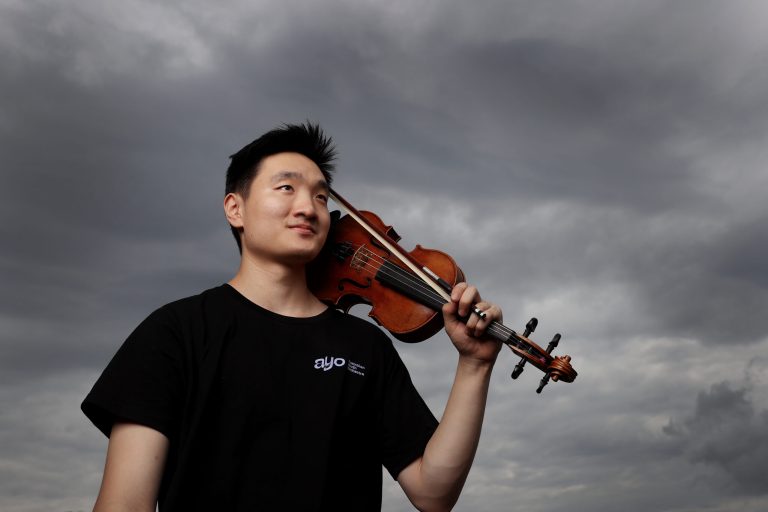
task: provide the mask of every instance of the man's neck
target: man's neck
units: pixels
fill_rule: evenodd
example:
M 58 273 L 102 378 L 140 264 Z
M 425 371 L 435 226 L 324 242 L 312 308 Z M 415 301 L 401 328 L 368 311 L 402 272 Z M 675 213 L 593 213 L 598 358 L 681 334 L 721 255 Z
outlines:
M 317 315 L 328 308 L 310 292 L 307 286 L 304 266 L 289 266 L 277 263 L 263 262 L 244 256 L 237 274 L 229 281 L 230 285 L 249 300 L 262 307 L 275 313 L 292 317 L 308 317 Z

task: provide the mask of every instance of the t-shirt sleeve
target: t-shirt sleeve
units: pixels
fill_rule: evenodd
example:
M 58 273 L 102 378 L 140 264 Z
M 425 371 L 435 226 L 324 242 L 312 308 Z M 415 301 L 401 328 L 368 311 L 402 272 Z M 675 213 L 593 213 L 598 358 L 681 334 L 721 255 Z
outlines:
M 157 430 L 170 438 L 179 414 L 184 385 L 183 370 L 184 355 L 172 314 L 163 307 L 152 314 L 137 327 L 120 348 L 99 378 L 81 406 L 82 411 L 106 436 L 110 435 L 113 424 L 117 421 L 126 421 L 141 424 Z
M 382 463 L 395 480 L 402 470 L 422 455 L 427 444 L 439 423 L 414 386 L 407 369 L 388 338 L 383 346 L 384 359 L 382 379 L 383 391 L 382 407 L 379 418 L 382 440 Z

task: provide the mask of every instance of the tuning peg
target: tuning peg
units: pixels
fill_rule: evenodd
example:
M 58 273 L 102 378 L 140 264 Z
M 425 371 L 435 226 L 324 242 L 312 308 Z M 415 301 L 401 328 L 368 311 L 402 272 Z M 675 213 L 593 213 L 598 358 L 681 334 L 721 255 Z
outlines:
M 556 348 L 559 344 L 561 337 L 560 333 L 556 333 L 548 345 L 546 351 L 550 355 L 555 347 Z M 541 380 L 538 387 L 536 391 L 539 395 L 543 389 L 548 383 L 550 379 L 550 374 L 548 371 Z
M 561 334 L 557 333 L 549 343 L 546 350 L 547 353 L 551 354 L 554 348 L 556 348 L 559 344 L 561 338 Z
M 526 325 L 526 329 L 524 332 L 524 336 L 527 337 L 533 332 L 534 332 L 538 324 L 538 321 L 536 317 L 532 317 Z
M 526 359 L 523 357 L 517 364 L 514 368 L 511 374 L 511 379 L 517 379 L 523 371 L 524 367 L 526 363 Z M 534 332 L 538 324 L 538 318 L 532 317 L 526 325 L 526 328 L 523 335 L 524 337 L 528 337 L 532 332 Z
M 541 380 L 539 384 L 539 386 L 536 391 L 536 393 L 540 394 L 545 386 L 547 385 L 550 379 L 550 376 L 548 372 Z

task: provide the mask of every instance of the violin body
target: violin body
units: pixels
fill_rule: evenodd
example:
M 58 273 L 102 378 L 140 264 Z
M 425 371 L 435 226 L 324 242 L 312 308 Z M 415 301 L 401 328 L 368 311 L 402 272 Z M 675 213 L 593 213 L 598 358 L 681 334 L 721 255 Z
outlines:
M 323 250 L 308 269 L 308 284 L 313 293 L 322 301 L 345 312 L 358 303 L 371 305 L 370 315 L 377 323 L 391 332 L 396 339 L 411 343 L 425 341 L 443 328 L 442 313 L 411 298 L 398 289 L 400 271 L 390 267 L 395 265 L 404 272 L 410 272 L 405 264 L 365 230 L 351 216 L 346 216 L 333 223 Z M 427 267 L 452 288 L 455 284 L 464 280 L 464 274 L 448 254 L 417 245 L 408 255 L 423 267 Z M 360 211 L 363 217 L 396 244 L 401 239 L 392 227 L 386 225 L 376 214 L 366 211 Z

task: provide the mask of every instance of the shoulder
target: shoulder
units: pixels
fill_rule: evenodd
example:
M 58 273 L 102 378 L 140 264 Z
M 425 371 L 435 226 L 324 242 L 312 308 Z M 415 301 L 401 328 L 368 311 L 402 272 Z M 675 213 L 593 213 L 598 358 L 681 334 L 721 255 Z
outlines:
M 227 306 L 227 299 L 225 291 L 222 286 L 206 290 L 199 294 L 176 300 L 159 307 L 153 311 L 142 321 L 138 325 L 126 340 L 126 345 L 146 345 L 149 341 L 153 344 L 161 343 L 167 346 L 182 346 L 188 344 L 191 340 L 199 338 L 201 334 L 215 329 L 220 323 L 225 325 L 231 308 Z
M 208 289 L 198 294 L 182 298 L 168 303 L 154 310 L 148 317 L 148 319 L 159 320 L 180 320 L 190 318 L 196 318 L 202 313 L 218 313 L 223 312 L 229 309 L 227 306 L 231 298 L 227 292 L 225 284 L 220 286 Z
M 198 310 L 202 307 L 213 307 L 224 304 L 231 300 L 231 294 L 227 292 L 228 285 L 225 284 L 205 290 L 198 294 L 182 298 L 163 305 L 155 312 L 172 313 L 182 313 L 194 310 Z

